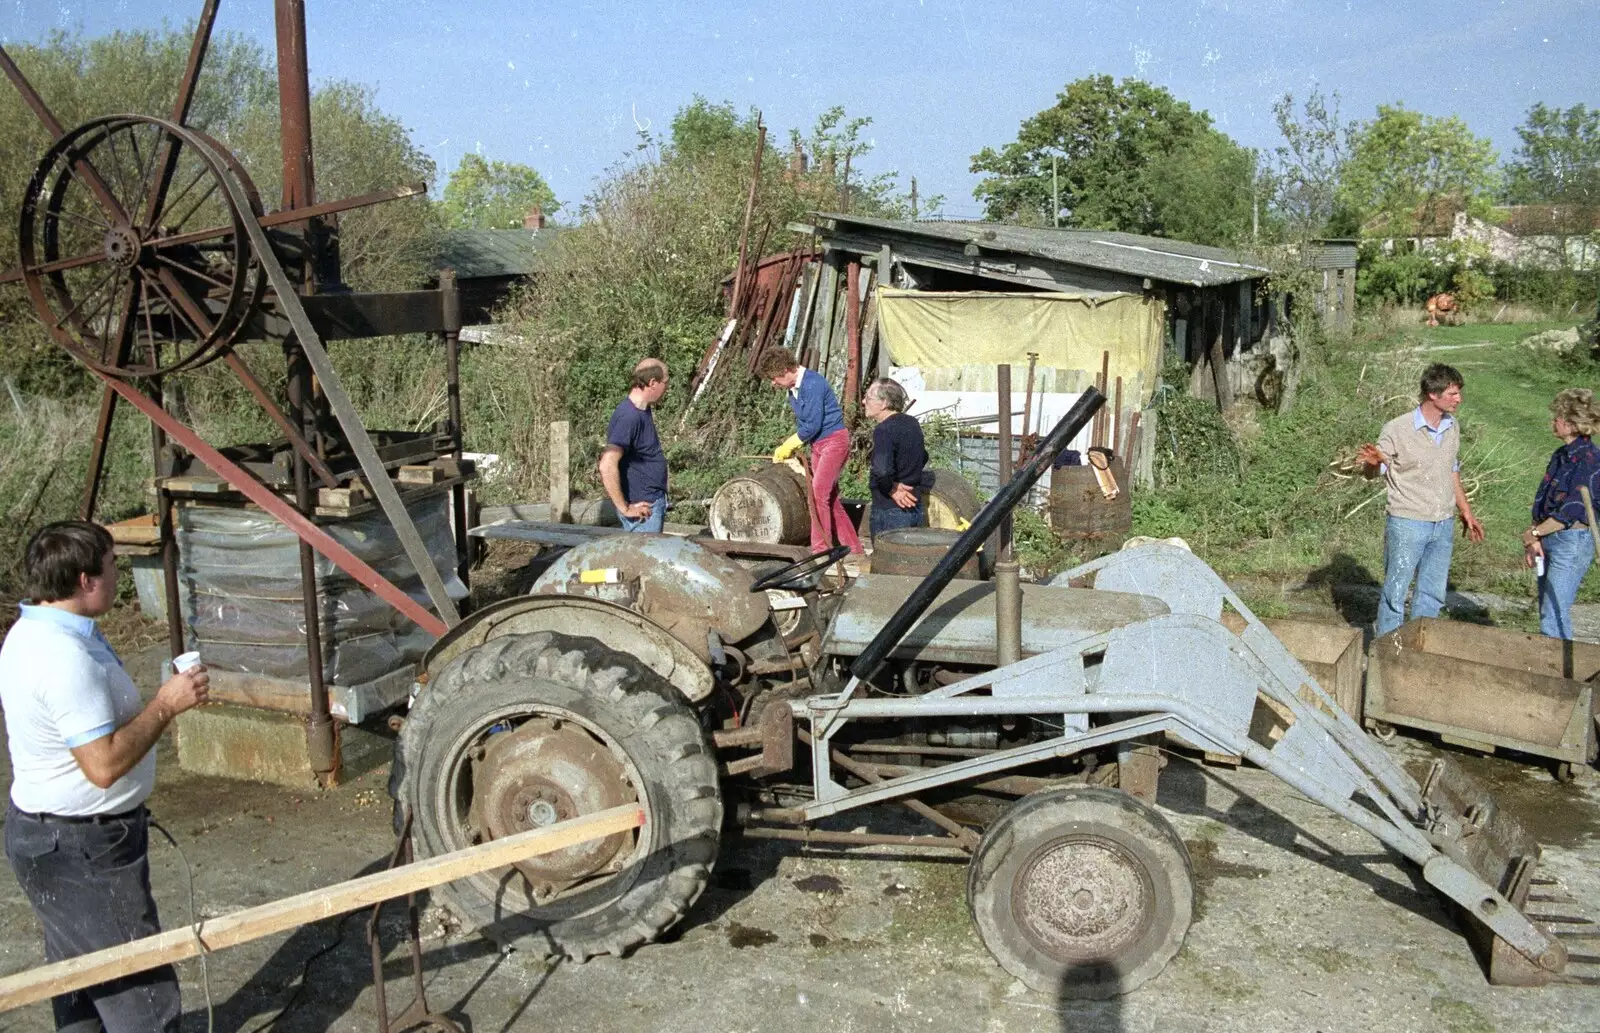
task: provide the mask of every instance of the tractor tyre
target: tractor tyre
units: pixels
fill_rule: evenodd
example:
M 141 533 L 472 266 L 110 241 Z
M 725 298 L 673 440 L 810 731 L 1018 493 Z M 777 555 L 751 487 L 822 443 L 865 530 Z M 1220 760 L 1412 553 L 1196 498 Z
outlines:
M 1025 797 L 987 829 L 969 865 L 968 904 L 981 940 L 1006 970 L 1036 991 L 1064 998 L 1105 999 L 1132 991 L 1161 972 L 1181 946 L 1192 919 L 1194 892 L 1192 869 L 1187 849 L 1171 825 L 1153 808 L 1116 789 L 1069 787 L 1041 791 Z
M 581 961 L 598 954 L 621 955 L 655 938 L 681 920 L 705 887 L 718 852 L 723 809 L 714 757 L 695 713 L 667 682 L 639 662 L 589 639 L 544 632 L 493 639 L 458 656 L 423 690 L 402 729 L 397 753 L 399 804 L 411 810 L 416 855 L 427 858 L 566 819 L 637 801 L 647 816 L 642 827 L 440 886 L 438 894 L 463 923 L 499 943 Z

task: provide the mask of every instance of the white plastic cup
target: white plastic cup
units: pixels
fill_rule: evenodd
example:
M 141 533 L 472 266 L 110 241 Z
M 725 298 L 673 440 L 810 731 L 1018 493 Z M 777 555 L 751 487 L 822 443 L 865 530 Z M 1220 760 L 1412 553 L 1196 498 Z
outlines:
M 1545 574 L 1546 565 L 1544 555 L 1540 553 L 1534 556 L 1534 569 L 1537 577 L 1542 578 Z
M 172 659 L 172 663 L 175 673 L 184 673 L 201 664 L 201 654 L 197 651 L 188 651 Z

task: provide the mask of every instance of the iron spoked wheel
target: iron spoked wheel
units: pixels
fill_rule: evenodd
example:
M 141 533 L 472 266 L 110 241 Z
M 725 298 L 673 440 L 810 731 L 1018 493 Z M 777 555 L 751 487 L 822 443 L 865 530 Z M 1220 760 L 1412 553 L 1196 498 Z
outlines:
M 120 114 L 90 121 L 61 137 L 43 157 L 24 193 L 17 239 L 24 281 L 38 315 L 53 338 L 81 361 L 102 372 L 121 377 L 146 376 L 192 368 L 216 358 L 236 336 L 265 290 L 264 273 L 254 259 L 244 223 L 261 217 L 260 199 L 241 166 L 206 135 L 156 118 Z M 239 180 L 252 210 L 239 212 L 229 201 L 223 177 Z
M 497 940 L 581 960 L 601 953 L 624 954 L 676 924 L 704 888 L 717 852 L 722 812 L 715 762 L 694 713 L 670 685 L 633 660 L 589 640 L 543 633 L 492 640 L 455 659 L 423 693 L 403 729 L 398 756 L 401 800 L 412 809 L 418 856 L 432 856 L 637 800 L 647 814 L 644 828 L 576 846 L 445 886 L 440 894 L 463 921 Z
M 1117 790 L 1075 787 L 1043 791 L 1024 798 L 987 829 L 969 868 L 968 893 L 972 916 L 984 943 L 1004 968 L 1034 990 L 1066 998 L 1107 998 L 1129 992 L 1160 973 L 1181 946 L 1193 915 L 1193 878 L 1187 851 L 1172 827 L 1154 809 Z

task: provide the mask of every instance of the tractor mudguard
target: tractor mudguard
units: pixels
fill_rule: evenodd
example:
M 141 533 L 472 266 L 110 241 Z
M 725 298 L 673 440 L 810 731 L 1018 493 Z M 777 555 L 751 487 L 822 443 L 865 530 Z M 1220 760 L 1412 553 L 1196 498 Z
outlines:
M 712 692 L 713 680 L 709 667 L 681 641 L 645 617 L 619 604 L 576 596 L 523 596 L 505 600 L 473 613 L 433 645 L 420 664 L 425 679 L 434 676 L 457 655 L 495 637 L 549 631 L 568 636 L 595 639 L 611 649 L 635 657 L 672 685 L 691 703 L 701 702 Z

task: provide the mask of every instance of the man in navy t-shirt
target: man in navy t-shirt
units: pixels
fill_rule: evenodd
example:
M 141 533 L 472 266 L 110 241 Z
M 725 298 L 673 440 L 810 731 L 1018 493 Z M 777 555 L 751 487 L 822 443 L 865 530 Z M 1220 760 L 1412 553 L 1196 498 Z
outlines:
M 599 470 L 603 486 L 626 530 L 647 533 L 662 533 L 666 507 L 668 467 L 653 420 L 652 406 L 664 396 L 668 386 L 668 370 L 661 360 L 646 357 L 635 366 L 628 394 L 615 409 L 608 426 L 605 447 L 599 459 Z

